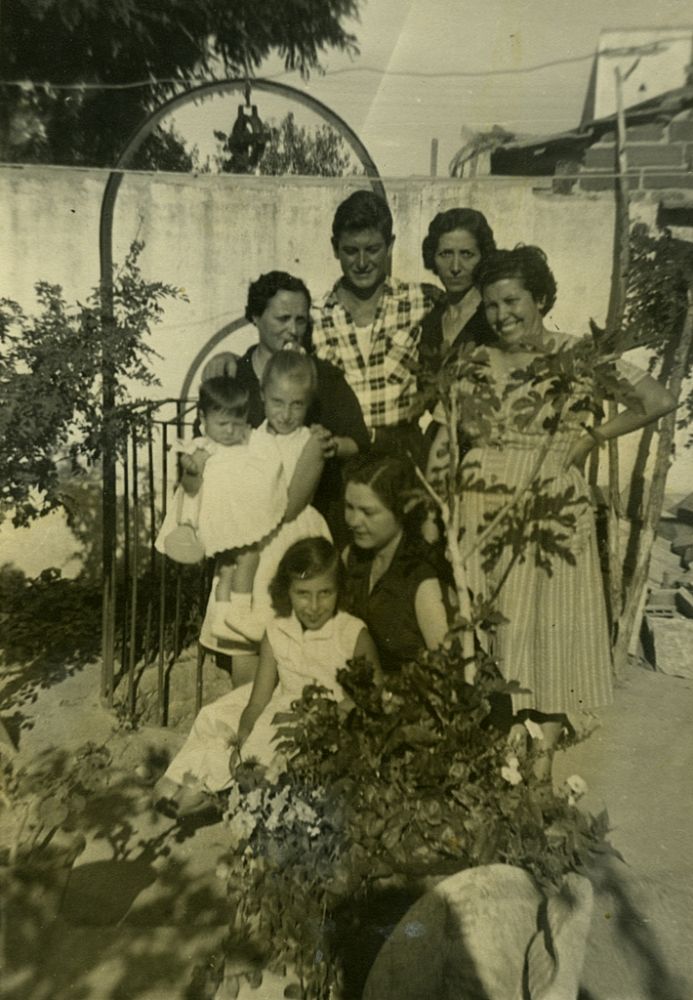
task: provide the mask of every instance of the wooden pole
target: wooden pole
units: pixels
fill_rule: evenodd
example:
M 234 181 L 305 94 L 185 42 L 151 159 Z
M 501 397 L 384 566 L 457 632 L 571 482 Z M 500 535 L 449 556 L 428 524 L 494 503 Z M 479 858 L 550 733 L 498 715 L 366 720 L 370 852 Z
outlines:
M 430 152 L 430 177 L 437 177 L 438 163 L 438 138 L 432 138 Z
M 625 310 L 628 277 L 630 262 L 630 230 L 626 119 L 623 102 L 623 80 L 620 69 L 617 65 L 614 71 L 617 107 L 617 150 L 616 163 L 618 174 L 616 185 L 616 213 L 612 278 L 606 326 L 608 349 L 617 351 L 623 347 L 622 327 Z M 608 548 L 610 613 L 613 627 L 618 621 L 622 610 L 622 563 L 620 539 L 621 501 L 620 494 L 619 451 L 617 439 L 611 439 L 608 443 Z M 606 407 L 608 421 L 617 415 L 618 410 L 616 402 L 609 400 Z

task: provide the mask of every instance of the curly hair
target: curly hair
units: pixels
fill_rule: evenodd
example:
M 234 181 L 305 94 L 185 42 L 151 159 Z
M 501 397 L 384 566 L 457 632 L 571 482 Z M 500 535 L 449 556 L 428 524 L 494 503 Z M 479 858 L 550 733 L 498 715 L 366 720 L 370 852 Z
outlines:
M 344 591 L 345 570 L 339 553 L 332 543 L 322 536 L 303 538 L 290 546 L 281 559 L 275 575 L 270 585 L 269 590 L 272 606 L 278 616 L 289 617 L 293 611 L 289 594 L 291 584 L 296 580 L 309 580 L 326 573 L 333 573 L 338 593 L 337 608 Z
M 262 315 L 270 302 L 278 292 L 282 291 L 302 293 L 306 298 L 308 311 L 310 313 L 311 301 L 311 296 L 306 284 L 300 279 L 284 271 L 273 270 L 262 275 L 249 285 L 245 315 L 246 319 L 251 323 L 257 317 Z
M 496 244 L 493 232 L 488 222 L 482 213 L 473 209 L 457 207 L 437 214 L 430 223 L 428 232 L 422 243 L 422 255 L 425 268 L 437 274 L 435 262 L 435 257 L 440 239 L 443 235 L 460 229 L 469 233 L 475 239 L 482 260 L 496 250 Z
M 363 190 L 358 190 L 340 203 L 334 215 L 332 227 L 332 247 L 337 250 L 340 237 L 346 232 L 352 232 L 369 229 L 375 229 L 381 234 L 386 243 L 390 244 L 393 234 L 393 218 L 387 202 L 382 198 L 371 191 Z
M 344 475 L 345 487 L 350 483 L 366 485 L 373 491 L 380 501 L 393 515 L 407 536 L 417 537 L 426 514 L 425 505 L 411 502 L 417 486 L 415 467 L 412 461 L 399 457 L 366 453 L 354 457 L 346 466 Z
M 215 376 L 204 381 L 200 384 L 198 401 L 198 412 L 204 415 L 217 411 L 239 418 L 247 417 L 249 397 L 248 391 L 235 379 L 229 376 Z
M 474 283 L 481 292 L 488 286 L 500 280 L 515 279 L 520 281 L 539 306 L 542 315 L 546 315 L 552 308 L 556 300 L 557 284 L 548 263 L 546 255 L 539 247 L 528 245 L 518 244 L 513 250 L 498 250 L 487 258 L 480 261 L 474 271 Z

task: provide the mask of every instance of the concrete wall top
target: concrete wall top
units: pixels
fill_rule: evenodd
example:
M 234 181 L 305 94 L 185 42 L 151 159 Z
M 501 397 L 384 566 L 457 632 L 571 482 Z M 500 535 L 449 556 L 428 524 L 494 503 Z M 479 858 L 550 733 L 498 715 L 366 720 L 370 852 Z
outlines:
M 216 333 L 243 315 L 248 283 L 264 271 L 279 267 L 301 276 L 319 299 L 340 275 L 330 247 L 331 218 L 339 202 L 354 189 L 369 185 L 366 178 L 247 177 L 126 172 L 116 201 L 114 231 L 114 259 L 120 262 L 134 238 L 145 242 L 141 263 L 145 277 L 183 287 L 190 301 L 168 304 L 161 324 L 153 330 L 152 345 L 162 357 L 156 367 L 162 386 L 151 393 L 159 398 L 177 396 L 194 359 Z M 577 333 L 586 332 L 590 316 L 603 323 L 608 303 L 614 219 L 612 192 L 553 194 L 534 178 L 506 177 L 463 179 L 415 177 L 383 180 L 395 218 L 394 274 L 412 280 L 435 280 L 421 265 L 421 241 L 435 213 L 456 206 L 471 206 L 485 213 L 501 247 L 521 242 L 539 244 L 546 252 L 558 281 L 558 300 L 547 325 Z M 57 167 L 0 165 L 0 295 L 15 299 L 30 313 L 35 304 L 33 285 L 39 279 L 62 285 L 68 303 L 83 298 L 99 283 L 99 214 L 108 171 Z M 684 452 L 670 475 L 670 489 L 681 490 L 690 479 L 690 452 Z M 645 194 L 636 207 L 641 218 L 653 223 L 658 202 Z M 231 336 L 228 347 L 242 350 L 255 339 L 252 326 Z M 7 525 L 0 530 L 0 562 L 17 558 L 4 544 Z M 11 542 L 26 554 L 25 534 L 18 532 Z M 41 541 L 42 565 L 55 564 Z M 74 546 L 71 537 L 64 545 L 67 559 Z
M 162 396 L 176 396 L 195 356 L 220 329 L 243 315 L 248 283 L 262 272 L 279 267 L 303 277 L 316 299 L 325 293 L 340 274 L 330 246 L 331 221 L 336 206 L 351 190 L 368 185 L 366 178 L 316 178 L 197 175 L 126 172 L 116 201 L 114 223 L 114 260 L 121 261 L 134 238 L 145 242 L 141 260 L 144 276 L 184 288 L 190 302 L 171 302 L 166 308 L 164 320 L 154 331 L 152 344 L 162 357 L 158 365 Z M 537 187 L 536 178 L 492 177 L 469 179 L 414 177 L 383 180 L 395 218 L 394 274 L 412 280 L 435 280 L 422 267 L 420 246 L 430 220 L 438 211 L 462 204 L 485 212 L 501 247 L 521 242 L 538 244 L 546 251 L 559 283 L 559 297 L 549 322 L 576 333 L 586 330 L 590 316 L 602 322 L 607 309 L 613 226 L 613 197 L 607 194 L 556 195 Z M 0 167 L 0 251 L 2 263 L 2 294 L 31 309 L 34 301 L 33 284 L 41 278 L 63 286 L 68 301 L 84 297 L 99 281 L 98 235 L 100 204 L 109 171 L 38 166 Z M 255 339 L 251 328 L 234 335 L 233 343 L 240 348 Z

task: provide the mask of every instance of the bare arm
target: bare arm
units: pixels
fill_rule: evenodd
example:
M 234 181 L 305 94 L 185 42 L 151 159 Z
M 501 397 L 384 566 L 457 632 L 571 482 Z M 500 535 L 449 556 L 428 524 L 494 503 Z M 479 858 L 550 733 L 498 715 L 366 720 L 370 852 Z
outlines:
M 288 522 L 294 520 L 303 509 L 310 503 L 322 473 L 324 464 L 322 444 L 317 436 L 311 435 L 299 457 L 294 473 L 289 484 L 287 507 L 284 520 Z
M 180 455 L 181 478 L 180 482 L 183 490 L 188 496 L 196 496 L 200 489 L 202 482 L 202 477 L 205 465 L 210 454 L 204 449 L 199 448 L 192 454 L 188 454 L 184 453 Z
M 382 686 L 384 680 L 377 650 L 368 630 L 364 627 L 358 636 L 353 655 L 355 660 L 362 657 L 368 660 L 372 666 L 374 671 L 374 680 L 377 686 Z
M 351 437 L 334 435 L 320 424 L 313 424 L 310 429 L 312 434 L 320 440 L 322 449 L 323 457 L 325 460 L 335 457 L 341 460 L 344 460 L 358 453 L 359 449 L 355 440 Z
M 447 617 L 440 583 L 435 577 L 422 581 L 417 590 L 415 598 L 415 611 L 417 623 L 423 637 L 427 649 L 434 650 L 441 645 L 448 631 Z
M 586 456 L 595 445 L 633 432 L 655 421 L 676 407 L 676 400 L 670 392 L 653 377 L 646 375 L 632 387 L 632 393 L 639 403 L 639 407 L 626 407 L 615 416 L 591 432 L 579 438 L 566 460 L 566 466 L 571 465 L 581 466 Z
M 213 355 L 207 362 L 202 371 L 200 381 L 205 381 L 211 378 L 221 376 L 228 376 L 235 377 L 237 366 L 238 356 L 231 352 L 226 351 Z
M 238 745 L 242 745 L 251 733 L 257 719 L 269 702 L 277 682 L 278 677 L 276 659 L 266 634 L 261 643 L 258 666 L 248 704 L 241 714 L 238 731 Z

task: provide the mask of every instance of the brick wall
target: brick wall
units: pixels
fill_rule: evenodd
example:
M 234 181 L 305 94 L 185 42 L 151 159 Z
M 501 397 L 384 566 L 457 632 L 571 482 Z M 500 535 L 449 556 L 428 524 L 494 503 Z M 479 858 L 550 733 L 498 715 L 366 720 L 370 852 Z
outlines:
M 673 189 L 680 190 L 690 190 L 693 199 L 693 109 L 688 109 L 669 121 L 662 120 L 627 127 L 626 152 L 631 190 L 658 191 Z M 612 131 L 603 134 L 598 142 L 586 151 L 578 187 L 584 191 L 604 191 L 614 188 L 614 173 L 618 171 L 616 140 L 616 133 Z

